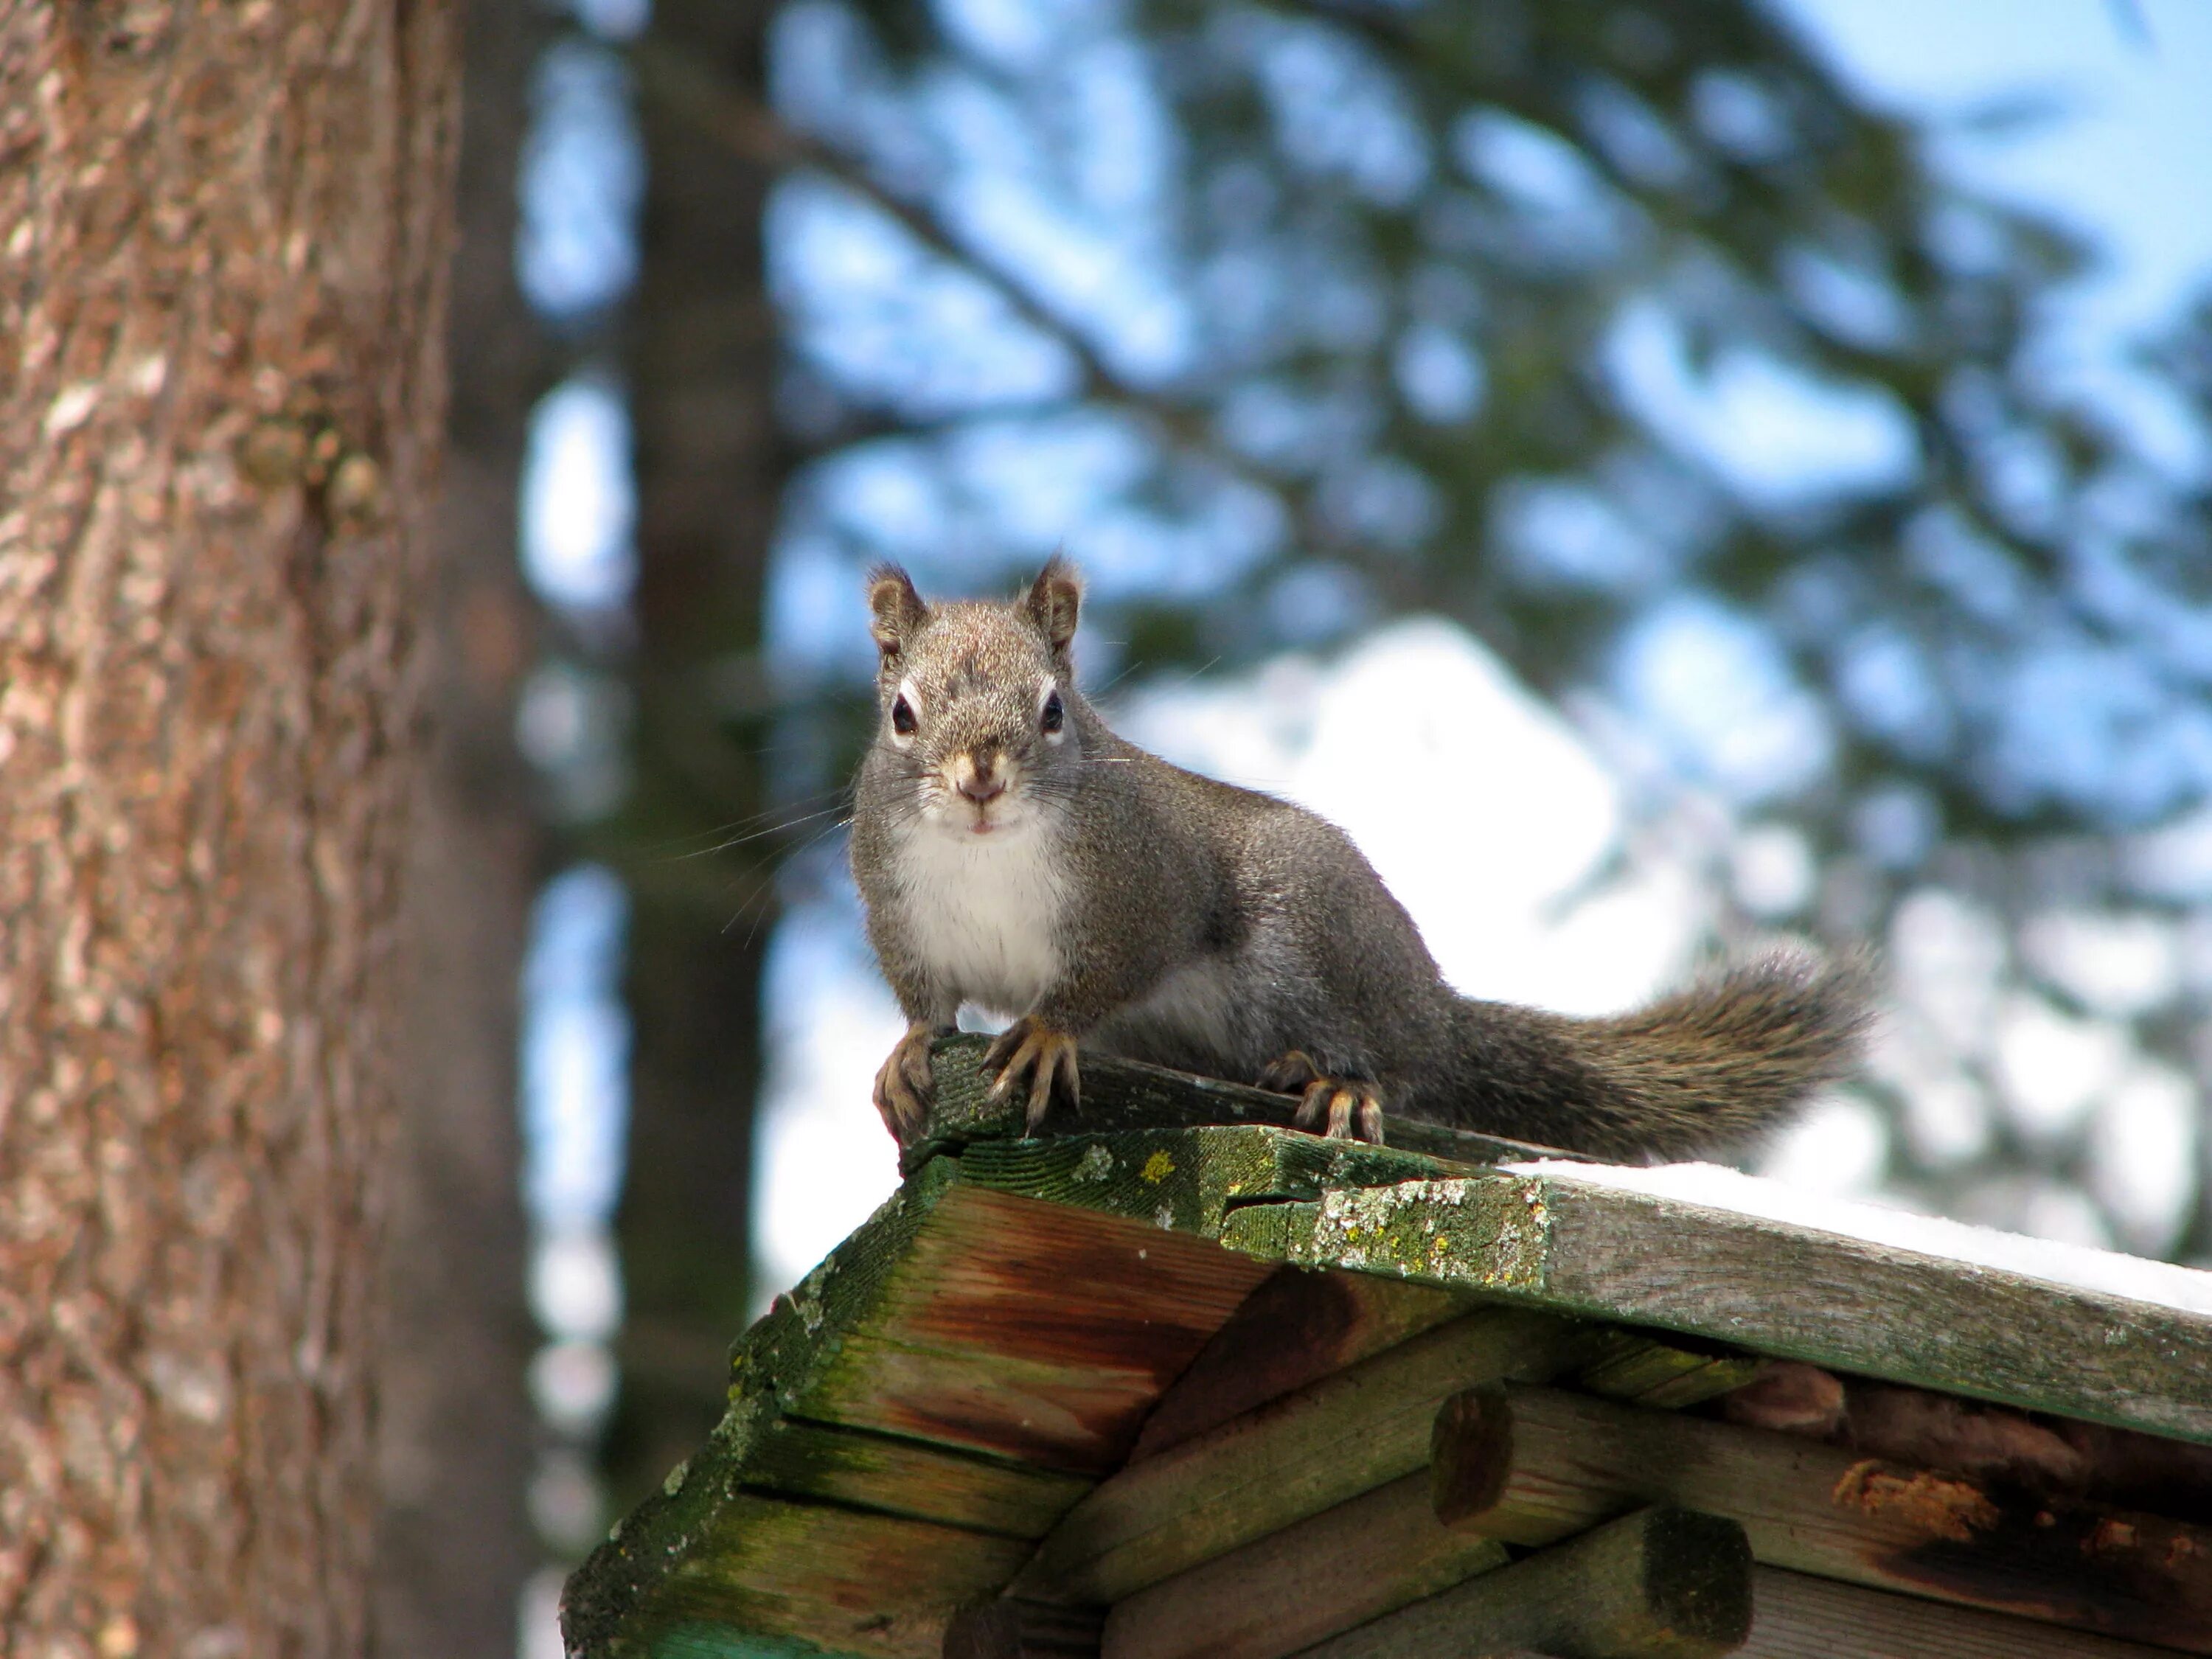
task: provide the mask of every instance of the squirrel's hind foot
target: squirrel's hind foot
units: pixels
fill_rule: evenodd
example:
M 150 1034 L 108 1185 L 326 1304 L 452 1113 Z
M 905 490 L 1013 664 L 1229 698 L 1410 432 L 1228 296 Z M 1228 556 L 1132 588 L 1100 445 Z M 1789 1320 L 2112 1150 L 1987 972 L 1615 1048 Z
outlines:
M 1265 1067 L 1258 1081 L 1261 1089 L 1302 1097 L 1294 1121 L 1298 1128 L 1338 1139 L 1357 1139 L 1381 1146 L 1385 1140 L 1380 1088 L 1372 1081 L 1329 1077 L 1303 1051 L 1292 1050 Z
M 1306 1087 L 1294 1121 L 1299 1128 L 1338 1139 L 1354 1139 L 1381 1146 L 1385 1141 L 1380 1094 L 1373 1084 L 1363 1081 L 1322 1079 Z
M 988 1097 L 995 1104 L 1025 1091 L 1027 1096 L 1026 1128 L 1032 1134 L 1041 1127 L 1056 1094 L 1073 1109 L 1079 1108 L 1080 1086 L 1076 1038 L 1025 1014 L 997 1037 L 985 1053 L 983 1069 L 998 1073 Z
M 876 1076 L 872 1099 L 887 1128 L 902 1149 L 911 1144 L 922 1131 L 934 1092 L 930 1048 L 933 1030 L 927 1025 L 912 1025 L 893 1049 Z

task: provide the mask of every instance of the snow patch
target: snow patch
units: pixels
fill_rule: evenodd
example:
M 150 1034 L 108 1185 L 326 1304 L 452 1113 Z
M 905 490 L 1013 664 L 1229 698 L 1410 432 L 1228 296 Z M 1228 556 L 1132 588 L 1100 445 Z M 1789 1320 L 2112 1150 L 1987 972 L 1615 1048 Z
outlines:
M 2028 1278 L 2195 1313 L 2212 1314 L 2212 1273 L 2077 1245 L 2004 1232 L 1875 1204 L 1835 1198 L 1711 1164 L 1684 1164 L 1640 1168 L 1540 1159 L 1502 1166 L 1512 1173 L 1632 1192 L 1854 1238 L 1926 1256 L 2016 1273 Z

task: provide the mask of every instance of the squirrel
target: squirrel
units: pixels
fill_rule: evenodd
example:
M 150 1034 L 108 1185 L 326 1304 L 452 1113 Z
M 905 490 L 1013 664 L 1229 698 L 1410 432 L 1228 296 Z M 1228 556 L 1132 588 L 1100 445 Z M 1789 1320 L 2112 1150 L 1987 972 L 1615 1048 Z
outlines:
M 1299 1127 L 1381 1142 L 1386 1112 L 1612 1160 L 1677 1158 L 1740 1143 L 1852 1069 L 1869 1016 L 1863 969 L 1796 949 L 1769 954 L 1624 1016 L 1585 1019 L 1460 995 L 1446 985 L 1414 922 L 1344 831 L 1297 805 L 1182 769 L 1119 738 L 1074 687 L 1073 654 L 1083 587 L 1074 566 L 1055 556 L 1016 601 L 926 604 L 902 568 L 878 565 L 867 576 L 872 630 L 878 652 L 879 726 L 857 775 L 850 850 L 871 942 L 909 1025 L 876 1078 L 874 1103 L 902 1146 L 920 1133 L 932 1093 L 930 1045 L 969 1003 L 1011 1021 L 984 1056 L 994 1101 L 1024 1098 L 1033 1131 L 1057 1097 L 1079 1106 L 1079 1051 L 1127 1057 L 1297 1096 Z

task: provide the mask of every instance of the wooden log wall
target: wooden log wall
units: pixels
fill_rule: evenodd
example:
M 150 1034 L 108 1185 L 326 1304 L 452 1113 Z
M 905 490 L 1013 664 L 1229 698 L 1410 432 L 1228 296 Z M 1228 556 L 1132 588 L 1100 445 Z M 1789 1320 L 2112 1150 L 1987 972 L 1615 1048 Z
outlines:
M 1741 1649 L 1753 1622 L 1753 1560 L 1742 1528 L 1729 1521 L 1662 1506 L 1632 1513 L 1498 1571 L 1486 1573 L 1307 1650 L 1307 1659 L 1434 1659 L 1439 1655 L 1534 1650 L 1591 1659 L 1719 1659 Z
M 1489 1606 L 1516 1572 L 1510 1551 L 1592 1537 L 1622 1513 L 1654 1503 L 1708 1517 L 1743 1539 L 1756 1617 L 1727 1649 L 1790 1659 L 1832 1651 L 1845 1630 L 1929 1659 L 1984 1659 L 2078 1650 L 2112 1659 L 2159 1650 L 2212 1653 L 2212 1535 L 2185 1522 L 1893 1463 L 1798 1436 L 1742 1426 L 1681 1409 L 1734 1393 L 1758 1397 L 1759 1357 L 1492 1306 L 1425 1325 L 1437 1304 L 1387 1308 L 1394 1291 L 1379 1284 L 1340 1301 L 1310 1279 L 1271 1280 L 1248 1305 L 1269 1316 L 1232 1319 L 1157 1409 L 1164 1444 L 1128 1464 L 1072 1508 L 1016 1582 L 1025 1595 L 1105 1608 L 1103 1659 L 1249 1659 L 1488 1651 L 1446 1607 Z M 1283 1330 L 1332 1330 L 1361 1356 L 1343 1369 L 1295 1382 L 1302 1367 L 1262 1364 Z M 1674 1653 L 1669 1645 L 1601 1647 L 1558 1632 L 1500 1626 L 1497 1643 L 1558 1653 Z M 1241 1389 L 1270 1396 L 1226 1419 L 1218 1411 Z M 1455 1373 L 1485 1384 L 1438 1398 L 1436 1379 Z M 1379 1352 L 1362 1352 L 1362 1333 L 1408 1331 Z M 1431 1442 L 1418 1446 L 1413 1426 L 1427 1419 Z M 1334 1302 L 1334 1327 L 1314 1310 Z
M 1812 1575 L 2203 1653 L 2212 1653 L 2212 1534 L 2180 1521 L 2057 1500 L 2021 1499 L 1964 1477 L 1872 1459 L 1798 1437 L 1618 1404 L 1559 1390 L 1525 1389 L 1457 1395 L 1439 1413 L 1430 1490 L 1435 1514 L 1447 1526 L 1515 1545 L 1544 1545 L 1573 1535 L 1638 1502 L 1673 1502 L 1741 1522 L 1760 1562 Z

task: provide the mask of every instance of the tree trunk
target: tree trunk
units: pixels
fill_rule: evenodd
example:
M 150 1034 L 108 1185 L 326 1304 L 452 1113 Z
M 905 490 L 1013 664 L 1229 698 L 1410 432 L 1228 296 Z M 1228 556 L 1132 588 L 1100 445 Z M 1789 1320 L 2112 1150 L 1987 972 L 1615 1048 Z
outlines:
M 606 1450 L 617 1506 L 626 1509 L 710 1430 L 724 1407 L 726 1347 L 747 1313 L 751 1117 L 760 1064 L 759 963 L 769 929 L 770 843 L 757 841 L 713 856 L 670 857 L 705 845 L 705 832 L 752 817 L 763 805 L 758 756 L 767 709 L 757 699 L 763 586 L 783 464 L 770 410 L 775 333 L 761 262 L 761 220 L 769 172 L 730 153 L 652 70 L 671 60 L 759 95 L 767 5 L 718 0 L 662 0 L 654 9 L 639 100 L 648 167 L 640 283 L 632 307 L 629 361 L 639 505 L 636 787 L 628 864 L 634 901 L 627 987 L 635 1028 L 631 1139 L 620 1228 L 628 1307 L 622 1401 Z
M 380 1497 L 374 1600 L 376 1650 L 386 1659 L 485 1659 L 514 1648 L 519 1595 L 538 1556 L 524 1509 L 533 1424 L 523 1374 L 532 1333 L 525 1304 L 517 1108 L 518 985 L 533 876 L 541 860 L 534 784 L 513 744 L 515 690 L 530 657 L 533 619 L 516 563 L 518 484 L 530 409 L 544 380 L 544 343 L 514 276 L 517 174 L 531 65 L 547 33 L 548 13 L 536 0 L 479 0 L 465 15 L 463 108 L 450 333 L 453 391 L 444 480 L 434 523 L 428 690 L 434 735 L 414 823 L 404 933 L 408 972 L 392 1220 L 386 1261 L 386 1339 L 380 1393 Z
M 374 1270 L 391 1127 L 392 950 L 416 750 L 413 630 L 424 599 L 415 520 L 439 451 L 455 60 L 451 10 L 437 0 L 300 0 L 287 5 L 0 7 L 0 1650 L 33 1656 L 354 1656 L 364 1651 L 374 1489 Z

